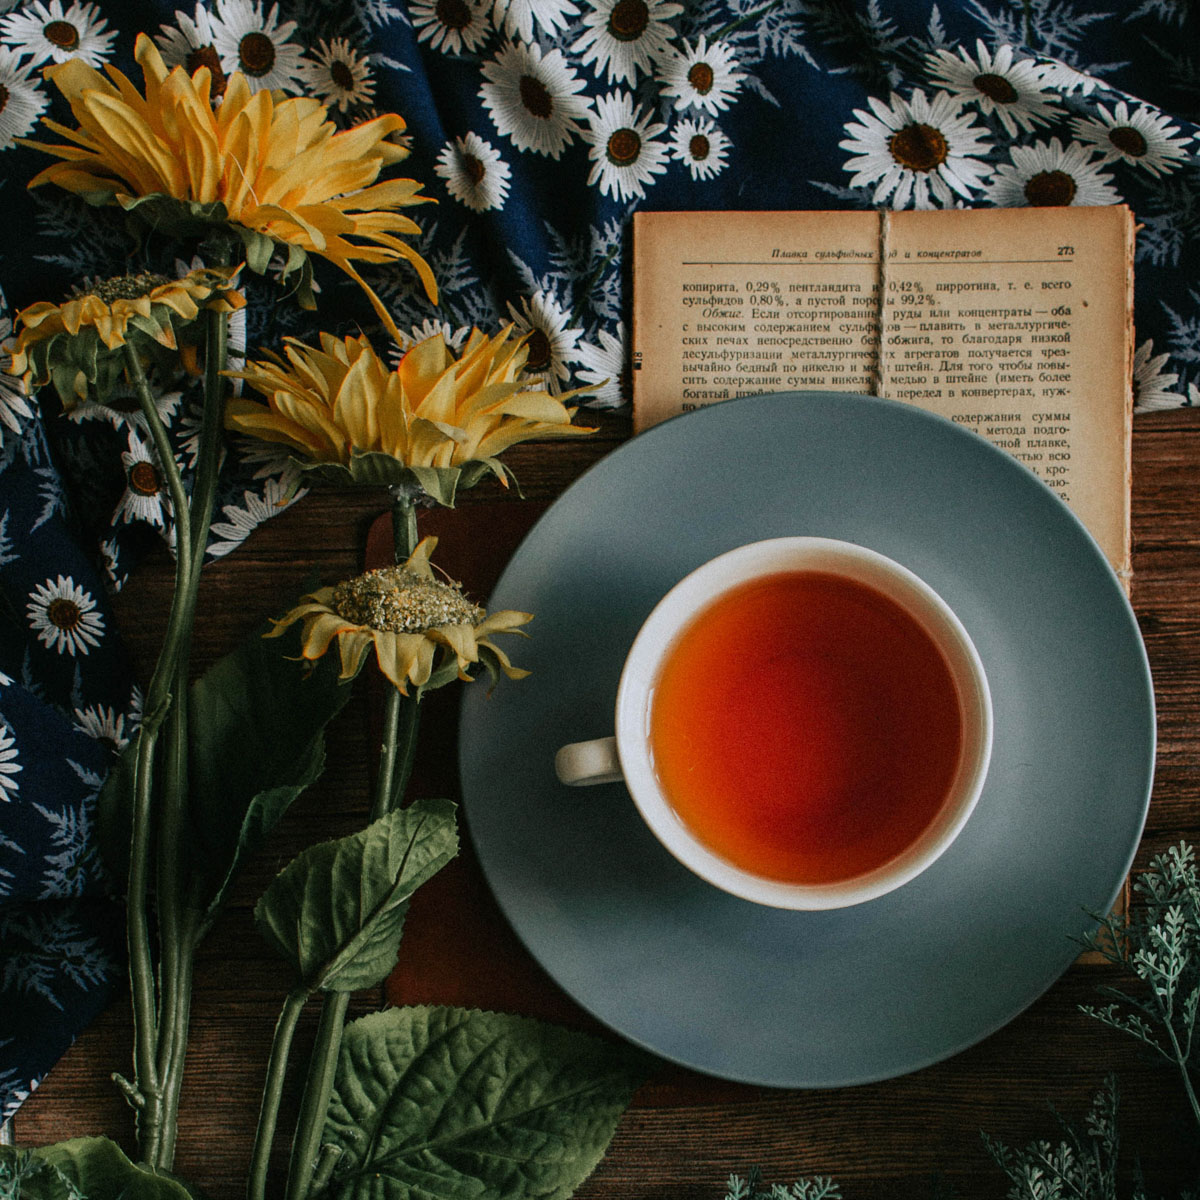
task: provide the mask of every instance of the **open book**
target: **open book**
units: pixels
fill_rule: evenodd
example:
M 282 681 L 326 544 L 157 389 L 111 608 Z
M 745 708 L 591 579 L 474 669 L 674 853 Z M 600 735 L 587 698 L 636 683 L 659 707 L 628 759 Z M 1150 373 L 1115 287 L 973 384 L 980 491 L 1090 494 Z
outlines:
M 634 218 L 633 419 L 638 430 L 691 408 L 759 392 L 823 389 L 876 394 L 920 405 L 982 434 L 1027 464 L 1077 512 L 1124 581 L 1129 581 L 1133 217 L 1126 206 L 915 212 L 638 212 Z

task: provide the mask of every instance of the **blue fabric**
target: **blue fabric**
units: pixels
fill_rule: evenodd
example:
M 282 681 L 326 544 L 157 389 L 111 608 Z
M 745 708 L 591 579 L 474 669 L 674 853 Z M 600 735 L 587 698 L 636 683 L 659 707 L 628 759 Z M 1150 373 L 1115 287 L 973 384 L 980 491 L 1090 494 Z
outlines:
M 185 8 L 143 0 L 0 0 L 0 206 L 8 235 L 0 240 L 0 336 L 18 309 L 38 299 L 60 300 L 78 280 L 146 266 L 177 273 L 193 252 L 157 236 L 131 243 L 121 217 L 48 187 L 26 192 L 24 183 L 51 160 L 14 140 L 35 132 L 39 112 L 71 121 L 39 70 L 70 41 L 97 66 L 110 61 L 141 83 L 131 52 L 139 30 L 156 35 L 170 60 L 210 43 L 229 71 L 241 54 L 261 84 L 322 97 L 342 128 L 382 110 L 405 116 L 412 155 L 399 172 L 420 179 L 438 206 L 412 210 L 424 230 L 415 242 L 438 276 L 442 305 L 434 310 L 405 264 L 365 272 L 403 330 L 417 336 L 441 325 L 454 342 L 474 323 L 490 331 L 507 320 L 542 334 L 532 342 L 552 389 L 591 384 L 593 406 L 621 405 L 629 295 L 627 230 L 634 209 L 784 209 L 1019 204 L 1072 193 L 1076 202 L 1130 204 L 1143 227 L 1137 242 L 1135 394 L 1139 411 L 1200 401 L 1200 15 L 1175 0 L 1104 6 L 1103 0 L 912 0 L 884 5 L 873 0 L 300 0 L 214 0 Z M 49 393 L 28 400 L 0 381 L 0 584 L 5 619 L 0 630 L 0 1116 L 11 1114 L 105 999 L 118 974 L 121 912 L 110 900 L 90 835 L 96 795 L 113 753 L 135 730 L 140 702 L 107 604 L 149 542 L 171 533 L 168 508 L 133 504 L 125 479 L 145 440 L 138 418 L 118 408 L 85 407 L 65 417 Z M 232 552 L 289 490 L 288 466 L 261 446 L 232 438 L 209 555 Z M 256 348 L 317 327 L 269 278 L 248 276 L 249 320 L 234 341 Z M 318 262 L 319 303 L 326 327 L 378 329 L 378 320 L 350 280 Z M 889 148 L 888 133 L 916 122 L 939 131 L 952 155 L 946 173 L 904 163 Z M 182 464 L 192 465 L 198 397 L 170 392 L 160 402 Z

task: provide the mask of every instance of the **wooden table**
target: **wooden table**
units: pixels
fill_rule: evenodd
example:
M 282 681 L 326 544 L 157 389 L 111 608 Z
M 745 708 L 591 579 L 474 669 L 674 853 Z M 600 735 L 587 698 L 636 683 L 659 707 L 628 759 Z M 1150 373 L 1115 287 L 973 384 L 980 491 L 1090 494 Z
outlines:
M 1109 1070 L 1120 1076 L 1126 1170 L 1139 1157 L 1151 1194 L 1172 1194 L 1200 1172 L 1200 1142 L 1177 1079 L 1163 1063 L 1146 1058 L 1131 1039 L 1115 1036 L 1077 1010 L 1113 972 L 1103 965 L 1079 963 L 1012 1024 L 959 1056 L 906 1077 L 849 1090 L 771 1091 L 692 1081 L 685 1088 L 648 1088 L 626 1115 L 605 1160 L 578 1194 L 584 1200 L 720 1200 L 727 1175 L 758 1165 L 771 1183 L 819 1172 L 837 1177 L 848 1200 L 931 1196 L 938 1181 L 959 1196 L 984 1200 L 1005 1195 L 1008 1183 L 983 1149 L 980 1128 L 1013 1145 L 1056 1133 L 1048 1105 L 1080 1117 Z M 330 762 L 321 782 L 296 805 L 271 848 L 256 860 L 239 886 L 235 906 L 201 950 L 177 1170 L 219 1200 L 242 1196 L 269 1038 L 286 984 L 285 973 L 254 933 L 250 908 L 274 872 L 302 846 L 360 826 L 375 756 L 362 689 L 330 730 Z M 1181 410 L 1135 418 L 1133 495 L 1134 601 L 1154 672 L 1158 705 L 1159 747 L 1155 790 L 1138 864 L 1181 838 L 1200 842 L 1200 412 Z M 329 582 L 359 570 L 367 526 L 386 505 L 378 492 L 316 492 L 254 533 L 244 547 L 207 569 L 195 656 L 201 666 L 223 653 L 316 572 Z M 81 1038 L 12 1122 L 18 1143 L 37 1144 L 102 1131 L 129 1145 L 130 1116 L 109 1080 L 109 1071 L 129 1069 L 128 1003 L 123 996 Z M 553 498 L 592 462 L 629 435 L 624 420 L 609 416 L 591 441 L 520 446 L 506 456 L 529 498 Z M 145 679 L 165 614 L 170 574 L 165 558 L 146 563 L 118 599 L 118 619 Z M 480 487 L 466 502 L 497 494 Z M 364 996 L 358 1008 L 371 1008 L 380 997 Z

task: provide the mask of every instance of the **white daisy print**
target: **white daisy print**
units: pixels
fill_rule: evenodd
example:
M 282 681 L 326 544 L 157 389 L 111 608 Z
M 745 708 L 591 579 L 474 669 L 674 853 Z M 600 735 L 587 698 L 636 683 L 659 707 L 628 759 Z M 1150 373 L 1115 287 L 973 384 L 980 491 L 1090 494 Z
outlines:
M 727 164 L 727 154 L 730 142 L 727 136 L 711 121 L 702 118 L 697 120 L 679 119 L 672 130 L 670 141 L 673 157 L 687 165 L 694 180 L 708 179 L 720 173 Z
M 570 315 L 551 292 L 539 290 L 529 297 L 522 298 L 519 308 L 508 302 L 507 307 L 516 332 L 520 335 L 528 335 L 526 342 L 528 353 L 525 371 L 531 382 L 535 379 L 551 393 L 557 395 L 570 377 L 569 363 L 575 360 L 577 343 L 582 331 L 570 326 Z
M 629 376 L 625 345 L 625 326 L 619 321 L 615 335 L 602 328 L 597 330 L 599 344 L 581 343 L 575 348 L 579 367 L 576 378 L 587 385 L 592 397 L 587 403 L 588 407 L 600 409 L 617 408 L 627 400 Z
M 61 0 L 50 0 L 49 6 L 36 0 L 29 5 L 0 19 L 0 40 L 23 55 L 31 55 L 33 66 L 50 61 L 61 63 L 77 56 L 92 67 L 100 67 L 111 53 L 116 36 L 115 32 L 105 32 L 108 23 L 101 17 L 98 5 L 74 2 L 65 10 Z
M 86 656 L 90 647 L 98 646 L 104 631 L 104 621 L 91 594 L 74 583 L 73 577 L 59 575 L 55 581 L 48 579 L 31 593 L 27 609 L 29 624 L 45 647 L 74 656 L 77 650 Z
M 889 106 L 873 96 L 868 100 L 872 111 L 854 110 L 859 123 L 847 123 L 844 128 L 849 137 L 838 145 L 855 155 L 845 163 L 844 169 L 853 172 L 851 187 L 875 185 L 873 200 L 877 204 L 889 201 L 894 209 L 906 209 L 911 201 L 918 210 L 953 204 L 955 194 L 970 199 L 991 169 L 979 156 L 988 150 L 987 132 L 974 123 L 974 114 L 960 112 L 960 101 L 941 91 L 931 100 L 918 88 L 909 100 L 894 95 Z
M 226 75 L 239 70 L 246 76 L 251 91 L 275 89 L 296 93 L 301 78 L 302 46 L 289 40 L 296 27 L 295 21 L 278 22 L 278 4 L 273 4 L 264 16 L 260 0 L 216 0 L 216 11 L 209 18 L 214 43 Z
M 1094 206 L 1120 203 L 1121 197 L 1112 185 L 1111 176 L 1096 166 L 1092 149 L 1071 141 L 1065 148 L 1056 136 L 1048 142 L 1039 142 L 1029 146 L 1013 146 L 1010 150 L 1010 162 L 999 164 L 986 190 L 987 198 L 997 206 L 1064 206 L 1075 205 Z
M 119 592 L 128 580 L 128 572 L 121 569 L 120 554 L 120 545 L 114 537 L 102 541 L 98 547 L 100 564 L 109 581 L 110 589 L 113 593 Z
M 592 9 L 583 18 L 584 32 L 571 46 L 573 52 L 582 52 L 584 65 L 592 65 L 597 77 L 604 69 L 610 84 L 618 81 L 633 82 L 638 68 L 649 74 L 655 59 L 668 55 L 674 31 L 668 22 L 684 10 L 681 5 L 663 0 L 589 0 Z
M 23 66 L 21 57 L 15 50 L 0 46 L 0 152 L 14 146 L 16 139 L 31 133 L 39 115 L 47 108 L 48 100 L 38 81 L 32 77 L 32 66 Z
M 125 729 L 125 715 L 108 706 L 96 704 L 84 709 L 75 708 L 74 713 L 74 725 L 76 729 L 90 737 L 105 744 L 114 751 L 119 752 L 129 744 L 130 738 Z
M 503 207 L 509 191 L 511 171 L 496 149 L 472 132 L 450 142 L 442 149 L 434 168 L 435 173 L 445 180 L 450 195 L 476 213 Z
M 125 470 L 127 487 L 115 515 L 126 523 L 141 521 L 165 530 L 169 513 L 169 501 L 167 480 L 156 456 L 134 431 L 130 431 L 127 450 L 122 452 L 121 459 Z
M 409 11 L 420 41 L 429 42 L 432 48 L 447 54 L 471 53 L 477 50 L 491 34 L 491 25 L 488 16 L 488 0 L 412 0 Z
M 665 96 L 673 98 L 675 109 L 699 108 L 713 115 L 730 106 L 745 75 L 737 69 L 736 59 L 731 48 L 724 42 L 714 41 L 710 46 L 702 35 L 693 48 L 685 42 L 681 53 L 671 53 L 659 61 L 658 70 Z
M 634 114 L 634 98 L 628 93 L 612 93 L 595 99 L 596 112 L 588 117 L 590 127 L 584 138 L 589 142 L 589 156 L 593 164 L 588 177 L 588 185 L 598 184 L 602 193 L 622 201 L 645 197 L 647 184 L 654 183 L 654 177 L 665 172 L 669 150 L 664 142 L 657 140 L 667 126 L 653 122 L 641 113 Z
M 496 28 L 503 28 L 510 37 L 518 37 L 526 43 L 533 41 L 535 24 L 543 33 L 552 34 L 566 29 L 570 17 L 577 16 L 580 10 L 571 0 L 494 0 L 492 13 Z
M 15 777 L 23 770 L 16 747 L 16 741 L 7 722 L 0 716 L 0 800 L 11 802 L 16 796 L 19 790 L 19 784 Z
M 368 59 L 354 50 L 347 39 L 335 38 L 330 41 L 321 40 L 312 54 L 312 58 L 302 60 L 299 67 L 300 77 L 305 86 L 328 106 L 337 108 L 343 114 L 349 107 L 370 103 L 374 97 L 375 85 L 370 70 Z
M 518 148 L 558 159 L 566 145 L 581 131 L 580 123 L 590 112 L 587 97 L 579 95 L 585 84 L 571 69 L 561 51 L 554 50 L 544 53 L 538 44 L 511 43 L 502 48 L 495 59 L 484 63 L 481 68 L 486 81 L 481 87 L 479 94 L 499 132 L 509 137 Z
M 397 366 L 400 360 L 407 351 L 420 342 L 434 336 L 441 335 L 447 345 L 456 352 L 462 349 L 471 331 L 469 326 L 454 327 L 449 322 L 439 321 L 434 318 L 426 318 L 422 323 L 412 326 L 407 332 L 400 330 L 400 340 L 388 347 L 387 354 L 393 368 Z
M 1136 348 L 1133 364 L 1132 390 L 1135 413 L 1176 408 L 1185 404 L 1184 396 L 1170 389 L 1179 381 L 1179 374 L 1164 370 L 1169 360 L 1169 354 L 1153 355 L 1153 339 L 1148 339 Z
M 1100 162 L 1123 161 L 1142 168 L 1154 176 L 1159 176 L 1177 169 L 1188 157 L 1188 137 L 1162 113 L 1145 105 L 1131 110 L 1125 101 L 1119 101 L 1111 111 L 1101 104 L 1096 105 L 1094 118 L 1076 117 L 1073 123 L 1076 135 L 1082 143 L 1094 146 L 1101 154 Z
M 248 490 L 243 492 L 242 505 L 228 504 L 222 506 L 223 521 L 213 523 L 211 527 L 213 538 L 207 548 L 208 555 L 214 558 L 223 557 L 242 544 L 254 529 L 268 519 L 277 515 L 306 493 L 303 488 L 291 495 L 284 480 L 268 479 L 261 494 Z
M 211 77 L 210 94 L 215 101 L 224 94 L 227 81 L 220 57 L 217 53 L 209 12 L 198 2 L 192 16 L 182 11 L 175 11 L 175 25 L 163 24 L 154 39 L 169 70 L 179 65 L 189 74 L 193 74 L 202 67 L 208 68 Z
M 977 40 L 975 57 L 960 46 L 957 55 L 942 48 L 926 58 L 926 68 L 933 81 L 964 102 L 975 105 L 984 115 L 996 115 L 1009 136 L 1016 137 L 1019 129 L 1032 130 L 1035 126 L 1048 124 L 1059 110 L 1051 93 L 1045 90 L 1032 59 L 1015 57 L 1013 46 L 1004 44 L 991 53 L 981 40 Z

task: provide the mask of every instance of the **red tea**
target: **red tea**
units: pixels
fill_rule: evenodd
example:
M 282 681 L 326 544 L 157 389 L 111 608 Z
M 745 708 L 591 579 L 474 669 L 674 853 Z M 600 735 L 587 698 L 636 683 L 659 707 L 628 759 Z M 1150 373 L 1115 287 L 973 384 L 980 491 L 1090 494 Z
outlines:
M 761 577 L 734 588 L 698 614 L 676 639 L 656 680 L 650 717 L 650 743 L 658 779 L 676 812 L 697 838 L 726 860 L 759 876 L 791 883 L 824 884 L 851 879 L 890 861 L 915 842 L 941 809 L 956 773 L 964 739 L 961 707 L 949 665 L 926 629 L 896 601 L 867 585 L 831 573 L 797 570 Z

